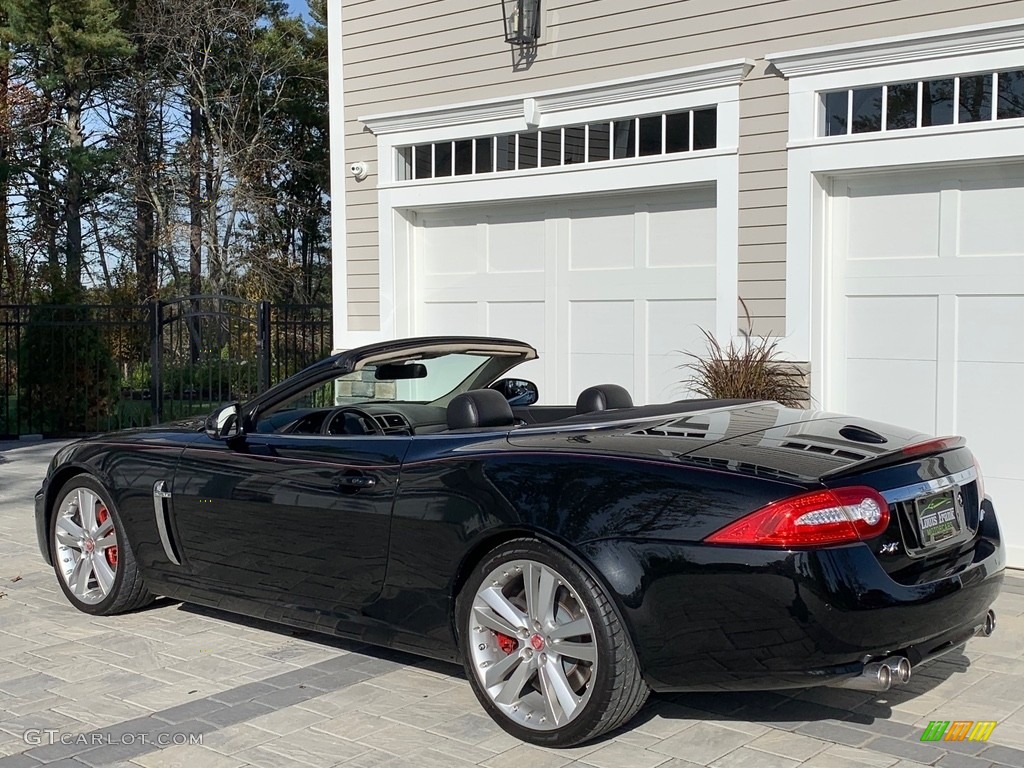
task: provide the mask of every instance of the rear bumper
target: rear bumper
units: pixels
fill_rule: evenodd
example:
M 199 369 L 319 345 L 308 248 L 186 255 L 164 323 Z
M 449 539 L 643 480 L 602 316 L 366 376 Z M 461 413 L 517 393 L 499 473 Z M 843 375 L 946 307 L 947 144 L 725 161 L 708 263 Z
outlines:
M 602 540 L 585 545 L 584 552 L 611 588 L 633 636 L 646 680 L 657 691 L 773 689 L 831 684 L 860 672 L 866 660 L 896 655 L 906 656 L 914 666 L 963 644 L 978 630 L 1001 587 L 1005 560 L 994 512 L 989 504 L 971 563 L 957 572 L 924 584 L 908 585 L 895 583 L 866 545 L 858 544 L 814 551 L 778 551 L 719 547 L 673 542 Z

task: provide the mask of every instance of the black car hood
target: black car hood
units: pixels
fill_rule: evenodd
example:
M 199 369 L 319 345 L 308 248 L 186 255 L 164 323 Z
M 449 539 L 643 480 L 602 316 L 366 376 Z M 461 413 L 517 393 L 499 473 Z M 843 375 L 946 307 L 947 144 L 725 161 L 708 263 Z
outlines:
M 602 421 L 565 421 L 560 431 L 553 425 L 513 432 L 508 440 L 516 446 L 618 454 L 624 456 L 670 461 L 772 477 L 780 480 L 806 483 L 843 468 L 896 450 L 927 437 L 921 433 L 874 421 L 817 410 L 791 409 L 772 402 L 757 402 L 693 410 L 693 402 L 688 402 L 684 413 L 666 416 L 667 406 L 651 406 L 606 413 Z

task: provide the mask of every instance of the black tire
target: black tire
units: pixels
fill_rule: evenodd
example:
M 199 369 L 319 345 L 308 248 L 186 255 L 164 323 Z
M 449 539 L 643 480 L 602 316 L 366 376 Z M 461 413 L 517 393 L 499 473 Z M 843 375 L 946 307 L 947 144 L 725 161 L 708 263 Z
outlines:
M 49 545 L 57 582 L 71 604 L 79 610 L 92 615 L 113 615 L 140 609 L 155 599 L 146 587 L 132 550 L 128 536 L 120 515 L 106 489 L 91 475 L 81 474 L 73 477 L 66 482 L 55 496 L 55 507 L 51 512 L 49 524 Z M 62 564 L 56 541 L 56 527 L 62 504 L 69 494 L 80 489 L 86 489 L 96 496 L 106 509 L 113 524 L 116 536 L 117 554 L 113 583 L 108 594 L 99 602 L 86 602 L 79 598 L 69 587 L 62 571 Z
M 644 681 L 630 636 L 604 589 L 572 559 L 556 549 L 532 538 L 519 538 L 505 543 L 488 553 L 473 570 L 459 594 L 456 605 L 457 624 L 466 675 L 481 705 L 504 730 L 523 741 L 540 746 L 562 748 L 576 746 L 621 726 L 634 717 L 647 700 L 649 689 Z M 471 643 L 477 643 L 474 632 L 486 632 L 475 626 L 479 621 L 473 612 L 473 604 L 487 576 L 503 565 L 517 561 L 533 561 L 557 571 L 573 599 L 584 608 L 594 628 L 592 640 L 597 650 L 596 670 L 587 684 L 591 688 L 588 699 L 564 726 L 546 730 L 537 730 L 519 723 L 497 706 L 479 679 Z

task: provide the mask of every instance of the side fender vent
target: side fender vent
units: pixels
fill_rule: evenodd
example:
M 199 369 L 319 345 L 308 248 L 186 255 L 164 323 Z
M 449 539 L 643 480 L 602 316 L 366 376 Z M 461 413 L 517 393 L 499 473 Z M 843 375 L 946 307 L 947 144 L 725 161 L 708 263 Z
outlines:
M 157 530 L 166 555 L 169 561 L 175 565 L 181 566 L 180 556 L 169 533 L 168 501 L 171 497 L 171 492 L 167 490 L 166 482 L 162 480 L 154 483 L 153 492 L 154 511 Z

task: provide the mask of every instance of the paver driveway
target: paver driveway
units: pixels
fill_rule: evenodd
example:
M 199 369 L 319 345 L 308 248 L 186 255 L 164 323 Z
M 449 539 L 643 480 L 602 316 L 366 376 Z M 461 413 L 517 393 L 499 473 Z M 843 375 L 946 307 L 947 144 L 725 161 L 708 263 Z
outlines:
M 581 748 L 557 751 L 528 747 L 507 736 L 482 714 L 459 668 L 165 601 L 134 615 L 94 619 L 69 607 L 37 552 L 32 519 L 32 498 L 57 443 L 0 444 L 0 767 L 111 765 L 202 768 L 321 766 L 552 768 L 571 765 L 599 768 L 686 768 L 697 764 L 722 768 L 789 768 L 801 765 L 840 768 L 938 766 L 973 768 L 994 765 L 1024 767 L 1024 573 L 1010 578 L 996 606 L 1000 622 L 994 638 L 972 640 L 966 652 L 917 670 L 910 685 L 884 695 L 825 689 L 791 693 L 656 696 L 628 729 Z M 922 730 L 930 720 L 997 720 L 989 742 L 920 742 Z

